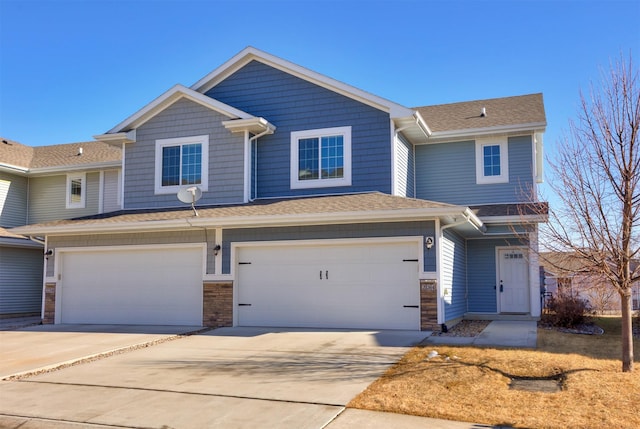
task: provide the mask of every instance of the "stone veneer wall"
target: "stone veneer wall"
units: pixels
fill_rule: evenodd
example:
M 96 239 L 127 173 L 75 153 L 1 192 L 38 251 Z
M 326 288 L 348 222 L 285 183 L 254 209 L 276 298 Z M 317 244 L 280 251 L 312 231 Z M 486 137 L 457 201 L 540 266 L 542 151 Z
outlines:
M 233 325 L 233 282 L 203 282 L 203 326 L 210 327 L 229 327 Z
M 440 326 L 437 322 L 437 284 L 435 280 L 420 280 L 420 290 L 421 312 L 420 318 L 421 330 L 426 331 L 426 330 L 433 331 L 440 331 Z
M 56 283 L 46 283 L 45 286 L 44 309 L 44 313 L 42 321 L 43 324 L 55 324 L 55 303 L 56 287 Z

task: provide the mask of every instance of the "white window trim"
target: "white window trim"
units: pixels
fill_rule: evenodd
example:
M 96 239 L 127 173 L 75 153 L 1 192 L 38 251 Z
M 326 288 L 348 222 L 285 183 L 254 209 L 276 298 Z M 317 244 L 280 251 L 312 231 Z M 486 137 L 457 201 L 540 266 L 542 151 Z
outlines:
M 85 208 L 86 204 L 86 190 L 87 186 L 86 177 L 86 173 L 68 173 L 66 177 L 66 208 L 69 209 L 81 208 Z M 81 189 L 80 202 L 74 203 L 71 202 L 71 184 L 74 179 L 81 179 Z
M 290 177 L 290 185 L 291 189 L 303 189 L 346 186 L 351 186 L 351 136 L 352 126 L 346 126 L 344 127 L 338 127 L 291 132 L 291 154 Z M 302 180 L 298 178 L 299 173 L 298 168 L 299 161 L 298 140 L 306 138 L 335 136 L 338 135 L 343 135 L 343 177 L 341 178 Z
M 155 151 L 155 194 L 173 194 L 178 192 L 185 185 L 162 186 L 162 148 L 166 146 L 174 146 L 201 143 L 202 147 L 201 182 L 201 184 L 196 185 L 203 191 L 208 191 L 208 176 L 209 170 L 208 166 L 209 158 L 209 135 L 202 135 L 198 136 L 182 137 L 177 138 L 161 139 L 156 140 Z
M 490 138 L 476 139 L 475 143 L 476 179 L 476 183 L 479 184 L 509 183 L 508 158 L 508 137 Z M 500 147 L 500 168 L 501 174 L 498 176 L 484 176 L 484 163 L 483 148 L 486 146 L 494 146 L 497 145 Z

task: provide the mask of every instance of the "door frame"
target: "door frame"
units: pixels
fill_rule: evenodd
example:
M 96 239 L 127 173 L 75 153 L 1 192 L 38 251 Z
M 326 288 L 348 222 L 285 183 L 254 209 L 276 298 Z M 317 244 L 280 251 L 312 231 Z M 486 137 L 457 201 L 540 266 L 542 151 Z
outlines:
M 530 248 L 524 245 L 518 246 L 496 246 L 495 249 L 496 267 L 495 278 L 495 282 L 497 313 L 502 315 L 500 284 L 501 262 L 500 253 L 501 251 L 516 250 L 521 250 L 527 263 L 526 276 L 527 293 L 526 294 L 526 311 L 514 313 L 515 314 L 531 314 L 531 303 L 530 290 L 531 288 L 530 281 L 529 252 Z

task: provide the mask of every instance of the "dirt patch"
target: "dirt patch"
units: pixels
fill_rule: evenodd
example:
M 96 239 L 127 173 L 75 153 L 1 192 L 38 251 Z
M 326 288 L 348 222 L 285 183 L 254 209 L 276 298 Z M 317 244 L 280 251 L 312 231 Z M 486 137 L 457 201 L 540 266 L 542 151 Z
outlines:
M 465 337 L 474 337 L 480 334 L 491 322 L 486 320 L 462 320 L 457 324 L 447 330 L 447 332 L 434 332 L 432 336 Z

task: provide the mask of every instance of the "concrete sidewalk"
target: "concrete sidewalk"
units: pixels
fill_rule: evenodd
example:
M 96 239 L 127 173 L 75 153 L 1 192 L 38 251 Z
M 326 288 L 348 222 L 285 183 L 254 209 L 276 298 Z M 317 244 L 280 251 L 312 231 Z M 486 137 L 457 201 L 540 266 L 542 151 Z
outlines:
M 478 336 L 472 337 L 432 336 L 426 338 L 423 344 L 444 345 L 461 345 L 483 346 L 504 347 L 527 348 L 536 348 L 537 344 L 537 321 L 492 321 Z

